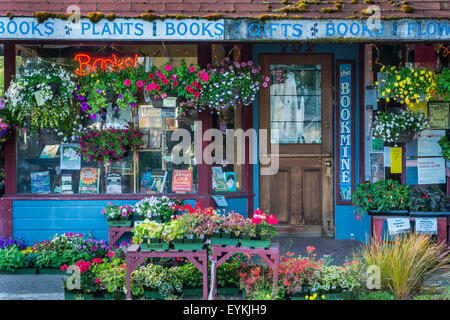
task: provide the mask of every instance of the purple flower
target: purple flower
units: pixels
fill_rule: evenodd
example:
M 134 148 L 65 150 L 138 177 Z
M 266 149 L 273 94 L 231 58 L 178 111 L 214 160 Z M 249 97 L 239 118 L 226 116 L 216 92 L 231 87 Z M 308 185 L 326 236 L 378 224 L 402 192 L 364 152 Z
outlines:
M 81 103 L 81 109 L 84 111 L 86 111 L 88 107 L 87 101 L 86 103 L 85 101 Z
M 119 94 L 118 97 L 118 99 L 122 99 L 123 98 L 122 94 Z
M 133 102 L 131 103 L 130 104 L 131 107 L 136 107 L 136 103 Z
M 79 95 L 78 98 L 80 101 L 84 101 L 85 99 L 86 98 L 82 95 Z
M 93 114 L 88 116 L 92 119 L 96 119 L 97 118 L 97 114 Z
M 100 93 L 98 94 L 102 93 L 102 90 L 101 89 L 97 89 L 97 93 Z

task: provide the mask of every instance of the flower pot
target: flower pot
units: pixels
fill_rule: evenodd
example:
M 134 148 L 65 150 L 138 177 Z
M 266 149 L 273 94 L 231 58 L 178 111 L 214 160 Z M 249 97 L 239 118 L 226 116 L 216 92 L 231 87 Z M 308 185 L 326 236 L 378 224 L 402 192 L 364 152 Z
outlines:
M 162 295 L 157 291 L 151 290 L 145 290 L 143 296 L 143 298 L 147 299 L 156 300 L 164 300 L 165 297 Z
M 409 211 L 407 210 L 400 210 L 382 211 L 378 212 L 374 210 L 370 210 L 368 213 L 368 215 L 373 216 L 409 216 Z
M 195 250 L 201 250 L 203 249 L 204 243 L 174 243 L 174 249 L 177 250 L 190 250 L 194 251 Z
M 410 216 L 417 217 L 450 217 L 450 212 L 448 211 L 444 211 L 442 212 L 410 212 Z
M 217 291 L 217 295 L 238 295 L 239 293 L 239 288 L 237 287 L 227 287 L 223 288 L 218 288 Z
M 247 235 L 243 235 L 239 238 L 246 240 L 250 240 L 253 238 L 251 236 Z
M 225 238 L 210 238 L 211 244 L 213 245 L 217 245 L 234 246 L 238 246 L 239 244 L 239 239 Z
M 244 239 L 240 239 L 239 242 L 242 247 L 269 248 L 270 244 L 270 240 L 256 240 L 250 239 L 252 240 Z
M 131 226 L 133 222 L 132 220 L 108 220 L 107 223 L 108 226 L 111 227 L 131 227 Z
M 214 232 L 211 237 L 216 238 L 220 238 L 221 237 L 221 233 L 219 232 Z
M 159 243 L 141 243 L 141 245 L 140 246 L 142 251 L 153 251 L 151 250 L 160 251 L 169 250 L 169 243 L 161 242 Z
M 115 291 L 113 292 L 108 292 L 104 294 L 105 300 L 126 300 L 126 294 L 121 291 Z
M 201 288 L 183 288 L 183 295 L 186 296 L 201 296 L 203 293 L 203 289 Z
M 92 300 L 94 299 L 93 295 L 94 297 L 93 293 L 80 293 L 68 291 L 65 291 L 64 294 L 64 299 L 67 300 Z

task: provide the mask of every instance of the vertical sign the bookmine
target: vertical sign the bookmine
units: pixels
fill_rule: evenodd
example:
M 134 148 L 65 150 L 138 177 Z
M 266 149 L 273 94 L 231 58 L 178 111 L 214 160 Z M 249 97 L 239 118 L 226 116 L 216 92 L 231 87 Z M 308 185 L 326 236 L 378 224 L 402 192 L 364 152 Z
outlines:
M 336 139 L 337 143 L 337 162 L 336 166 L 337 186 L 338 193 L 337 200 L 337 204 L 350 204 L 354 184 L 354 136 L 355 132 L 354 121 L 355 116 L 354 111 L 354 61 L 337 61 L 337 113 L 336 117 L 337 121 L 337 135 Z

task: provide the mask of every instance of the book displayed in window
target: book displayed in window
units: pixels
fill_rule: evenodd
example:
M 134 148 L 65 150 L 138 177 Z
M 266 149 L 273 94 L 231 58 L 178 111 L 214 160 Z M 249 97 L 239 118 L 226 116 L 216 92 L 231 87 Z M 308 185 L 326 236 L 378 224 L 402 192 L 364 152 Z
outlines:
M 172 177 L 172 192 L 192 192 L 192 184 L 193 174 L 192 170 L 173 170 Z
M 73 194 L 72 179 L 72 174 L 68 173 L 63 173 L 61 176 L 61 193 L 64 194 Z
M 212 183 L 213 191 L 220 192 L 227 191 L 227 188 L 225 180 L 223 171 L 221 167 L 213 167 L 212 170 Z
M 99 193 L 99 178 L 100 172 L 98 168 L 86 167 L 81 170 L 80 175 L 79 193 L 82 194 L 92 194 Z
M 59 149 L 59 145 L 46 145 L 43 150 L 40 156 L 40 158 L 46 159 L 49 158 L 55 158 L 57 153 Z
M 158 173 L 159 172 L 153 172 L 151 176 L 152 180 L 151 187 L 151 191 L 155 191 L 158 192 L 163 193 L 165 189 L 165 185 L 167 177 L 167 171 L 166 171 Z
M 43 172 L 35 172 L 31 173 L 31 192 L 34 193 L 42 194 L 46 194 L 51 192 L 50 181 L 50 173 L 49 171 L 45 171 Z
M 122 193 L 121 180 L 121 175 L 116 173 L 109 173 L 107 176 L 107 193 L 113 193 L 117 194 Z
M 140 193 L 148 193 L 151 191 L 152 179 L 152 171 L 142 172 L 140 179 Z
M 61 144 L 61 165 L 60 163 L 61 170 L 80 170 L 81 168 L 81 157 L 77 154 L 77 150 L 80 146 L 76 144 Z
M 231 192 L 235 192 L 237 191 L 236 184 L 236 173 L 234 172 L 224 172 L 224 176 L 226 183 L 227 191 Z

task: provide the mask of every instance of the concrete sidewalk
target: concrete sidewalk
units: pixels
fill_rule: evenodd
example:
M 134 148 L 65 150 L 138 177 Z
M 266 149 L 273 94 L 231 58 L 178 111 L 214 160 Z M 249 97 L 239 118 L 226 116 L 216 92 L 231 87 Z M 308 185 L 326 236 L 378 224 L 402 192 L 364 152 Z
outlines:
M 0 274 L 0 300 L 64 300 L 64 292 L 62 286 L 62 281 L 63 275 L 44 274 L 28 275 L 17 275 L 13 274 L 9 275 Z M 293 252 L 297 255 L 307 256 L 306 247 L 311 246 L 316 248 L 317 257 L 321 257 L 324 255 L 331 255 L 332 263 L 338 265 L 342 265 L 347 259 L 351 258 L 352 252 L 356 250 L 361 244 L 354 240 L 335 240 L 331 238 L 299 238 L 279 237 L 272 241 L 280 243 L 280 252 L 283 256 L 288 251 Z

